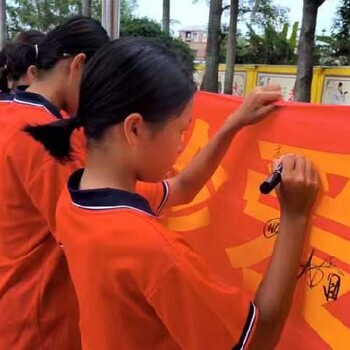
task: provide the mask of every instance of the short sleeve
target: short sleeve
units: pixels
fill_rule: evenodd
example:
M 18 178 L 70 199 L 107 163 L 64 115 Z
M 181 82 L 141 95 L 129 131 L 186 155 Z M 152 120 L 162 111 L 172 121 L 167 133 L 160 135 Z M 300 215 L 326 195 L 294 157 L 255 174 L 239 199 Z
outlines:
M 154 290 L 149 293 L 148 299 L 160 318 L 181 348 L 194 350 L 209 349 L 227 350 L 232 349 L 246 349 L 256 326 L 258 315 L 258 310 L 243 291 L 237 287 L 223 285 L 209 270 L 196 254 L 190 251 L 186 255 L 178 260 L 176 264 L 164 274 Z
M 136 192 L 143 197 L 149 202 L 151 208 L 155 214 L 159 215 L 164 207 L 168 198 L 169 192 L 169 188 L 168 184 L 165 180 L 161 182 L 155 183 L 138 182 L 136 186 Z
M 11 187 L 16 179 L 16 184 L 25 191 L 26 195 L 41 215 L 46 221 L 51 232 L 55 232 L 55 212 L 58 199 L 65 185 L 70 174 L 75 170 L 83 166 L 83 153 L 75 147 L 74 157 L 74 161 L 63 164 L 51 157 L 41 144 L 36 141 L 22 131 L 18 131 L 17 136 L 8 145 L 6 153 L 7 168 L 6 166 L 7 178 L 12 178 Z

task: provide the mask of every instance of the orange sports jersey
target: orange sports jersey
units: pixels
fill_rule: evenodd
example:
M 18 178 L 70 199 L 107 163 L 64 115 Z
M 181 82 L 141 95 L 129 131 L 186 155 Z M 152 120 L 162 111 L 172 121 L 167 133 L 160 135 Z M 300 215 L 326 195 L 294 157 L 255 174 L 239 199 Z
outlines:
M 28 124 L 40 124 L 54 121 L 62 117 L 59 111 L 42 96 L 23 91 L 17 91 L 13 101 L 0 100 L 0 254 L 0 350 L 21 350 L 77 350 L 81 349 L 78 322 L 78 306 L 74 290 L 72 286 L 64 254 L 51 233 L 55 231 L 55 210 L 59 195 L 70 173 L 75 169 L 82 166 L 83 152 L 75 151 L 77 160 L 64 166 L 49 156 L 41 144 L 35 141 L 21 129 Z
M 5 93 L 0 93 L 0 143 L 3 138 L 2 134 L 4 133 L 4 130 L 7 124 L 8 124 L 8 120 L 7 116 L 9 115 L 8 110 L 8 109 L 13 103 L 14 95 Z
M 131 350 L 135 349 L 164 350 L 180 349 L 191 350 L 213 349 L 218 350 L 245 349 L 252 336 L 259 312 L 248 296 L 238 288 L 224 285 L 213 275 L 202 261 L 182 240 L 179 235 L 166 229 L 158 222 L 151 204 L 140 195 L 115 189 L 78 190 L 83 170 L 78 170 L 69 178 L 68 189 L 64 191 L 57 207 L 57 235 L 63 246 L 79 301 L 82 344 L 84 350 Z M 153 194 L 155 198 L 161 198 L 164 190 L 159 186 Z
M 29 350 L 76 350 L 81 348 L 78 324 L 78 309 L 75 293 L 70 280 L 64 254 L 51 233 L 55 228 L 55 209 L 59 194 L 64 186 L 70 173 L 82 165 L 85 142 L 81 130 L 73 136 L 76 161 L 63 166 L 50 157 L 40 144 L 21 131 L 25 125 L 47 123 L 67 116 L 58 110 L 40 95 L 17 90 L 16 97 L 1 94 L 0 99 L 0 270 L 0 349 Z M 164 182 L 163 193 L 157 198 L 154 194 L 157 185 L 138 184 L 138 190 L 147 197 L 147 193 L 155 200 L 154 205 L 160 210 L 167 197 L 168 189 Z

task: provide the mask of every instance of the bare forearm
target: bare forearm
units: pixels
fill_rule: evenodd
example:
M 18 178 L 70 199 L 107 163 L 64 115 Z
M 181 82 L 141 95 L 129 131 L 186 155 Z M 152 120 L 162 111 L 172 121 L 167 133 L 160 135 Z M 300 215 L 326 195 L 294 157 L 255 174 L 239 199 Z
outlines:
M 194 198 L 210 178 L 220 164 L 232 141 L 237 132 L 244 126 L 256 124 L 277 108 L 273 104 L 282 97 L 280 87 L 276 85 L 269 85 L 269 86 L 256 89 L 246 97 L 240 107 L 233 114 L 229 116 L 224 124 L 216 134 L 210 141 L 187 166 L 181 173 L 174 177 L 167 180 L 169 187 L 169 195 L 165 207 L 171 207 L 187 203 L 193 200 Z
M 280 231 L 279 236 L 275 245 L 272 257 L 264 278 L 257 292 L 255 302 L 260 312 L 260 316 L 255 335 L 252 344 L 251 349 L 261 348 L 262 341 L 267 345 L 271 342 L 271 348 L 273 348 L 278 340 L 289 312 L 297 280 L 297 276 L 304 242 L 307 220 L 306 216 L 290 216 L 282 214 Z
M 234 137 L 241 128 L 241 124 L 231 122 L 224 125 L 207 144 L 193 159 L 177 177 L 178 184 L 182 186 L 182 191 L 186 192 L 190 198 L 193 198 L 202 188 L 211 177 L 218 167 L 231 144 Z

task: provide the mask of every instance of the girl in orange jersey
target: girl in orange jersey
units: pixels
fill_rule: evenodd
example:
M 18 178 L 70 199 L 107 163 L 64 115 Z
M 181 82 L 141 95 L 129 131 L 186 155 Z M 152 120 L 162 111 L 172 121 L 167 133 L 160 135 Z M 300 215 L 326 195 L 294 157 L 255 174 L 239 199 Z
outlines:
M 7 69 L 7 55 L 10 44 L 8 42 L 0 51 L 0 99 L 2 99 L 7 96 L 10 91 L 9 86 L 8 88 Z
M 7 78 L 10 84 L 11 88 L 10 92 L 14 93 L 15 89 L 19 89 L 24 90 L 30 86 L 35 78 L 36 72 L 36 66 L 35 68 L 36 60 L 35 48 L 34 45 L 23 43 L 13 43 L 9 48 L 7 56 Z
M 76 17 L 57 27 L 47 34 L 43 41 L 31 49 L 36 62 L 37 74 L 30 87 L 25 90 L 16 90 L 13 102 L 1 103 L 0 122 L 0 259 L 0 349 L 31 350 L 51 349 L 74 350 L 80 349 L 80 336 L 78 326 L 78 311 L 76 299 L 70 280 L 64 255 L 53 235 L 55 228 L 55 211 L 57 200 L 70 172 L 82 165 L 82 149 L 75 152 L 76 160 L 69 165 L 63 166 L 49 156 L 45 149 L 22 131 L 28 123 L 41 124 L 56 120 L 63 120 L 62 109 L 72 115 L 76 111 L 81 77 L 85 64 L 101 46 L 109 40 L 106 32 L 98 21 L 84 17 Z
M 152 202 L 136 193 L 136 181 L 157 182 L 164 178 L 182 149 L 182 137 L 192 120 L 192 100 L 196 87 L 193 81 L 191 69 L 174 53 L 160 44 L 146 39 L 126 38 L 110 43 L 100 50 L 89 63 L 84 74 L 77 117 L 37 127 L 28 127 L 27 131 L 44 144 L 53 156 L 62 161 L 67 161 L 70 156 L 70 135 L 76 128 L 83 127 L 88 140 L 88 151 L 85 169 L 77 170 L 71 177 L 57 207 L 57 235 L 63 245 L 79 302 L 83 349 L 95 350 L 134 349 L 200 349 L 272 349 L 276 346 L 290 307 L 295 285 L 306 228 L 311 208 L 317 193 L 318 177 L 311 162 L 301 157 L 290 155 L 282 159 L 283 166 L 282 183 L 280 189 L 281 215 L 281 228 L 268 269 L 253 301 L 239 287 L 223 285 L 210 271 L 201 259 L 184 243 L 179 235 L 169 231 L 159 224 Z M 281 97 L 280 91 L 275 85 L 258 89 L 248 96 L 239 110 L 227 120 L 219 131 L 182 173 L 166 182 L 170 189 L 167 205 L 175 205 L 188 200 L 203 186 L 220 161 L 236 133 L 244 126 L 258 121 L 273 109 L 272 103 Z
M 34 45 L 36 45 L 43 40 L 44 34 L 35 30 L 31 30 L 29 31 L 21 32 L 17 37 L 14 43 L 9 43 L 1 50 L 0 57 L 0 99 L 12 99 L 15 88 L 19 87 L 23 89 L 29 86 L 35 77 L 35 65 L 36 61 Z M 5 94 L 10 92 L 12 94 Z

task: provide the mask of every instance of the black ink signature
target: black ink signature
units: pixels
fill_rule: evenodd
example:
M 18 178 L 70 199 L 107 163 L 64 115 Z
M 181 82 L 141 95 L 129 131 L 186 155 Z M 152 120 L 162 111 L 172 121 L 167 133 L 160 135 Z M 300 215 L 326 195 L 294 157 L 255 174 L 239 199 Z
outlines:
M 281 145 L 277 145 L 279 146 L 275 149 L 275 153 L 273 157 L 275 159 L 277 159 L 281 157 L 281 149 L 282 149 Z
M 268 220 L 264 226 L 263 231 L 264 236 L 268 239 L 272 238 L 278 234 L 279 233 L 280 225 L 280 219 L 278 218 L 276 219 Z
M 336 300 L 337 300 L 340 289 L 341 283 L 341 278 L 338 274 L 332 273 L 331 272 L 328 276 L 328 287 L 324 286 L 323 287 L 324 294 L 327 302 L 331 300 L 335 301 Z
M 313 258 L 315 253 L 315 249 L 312 249 L 310 255 L 305 264 L 301 264 L 301 270 L 298 276 L 298 279 L 305 275 L 306 284 L 309 288 L 313 288 L 317 286 L 322 283 L 325 277 L 327 270 L 332 269 L 336 269 L 339 275 L 344 275 L 336 266 L 333 262 L 335 257 L 329 257 L 322 262 L 321 264 L 317 264 L 313 263 Z M 328 280 L 331 275 L 336 275 L 333 273 L 328 274 Z M 330 282 L 334 283 L 332 277 Z M 327 291 L 328 293 L 329 287 Z M 340 281 L 339 284 L 340 287 Z

